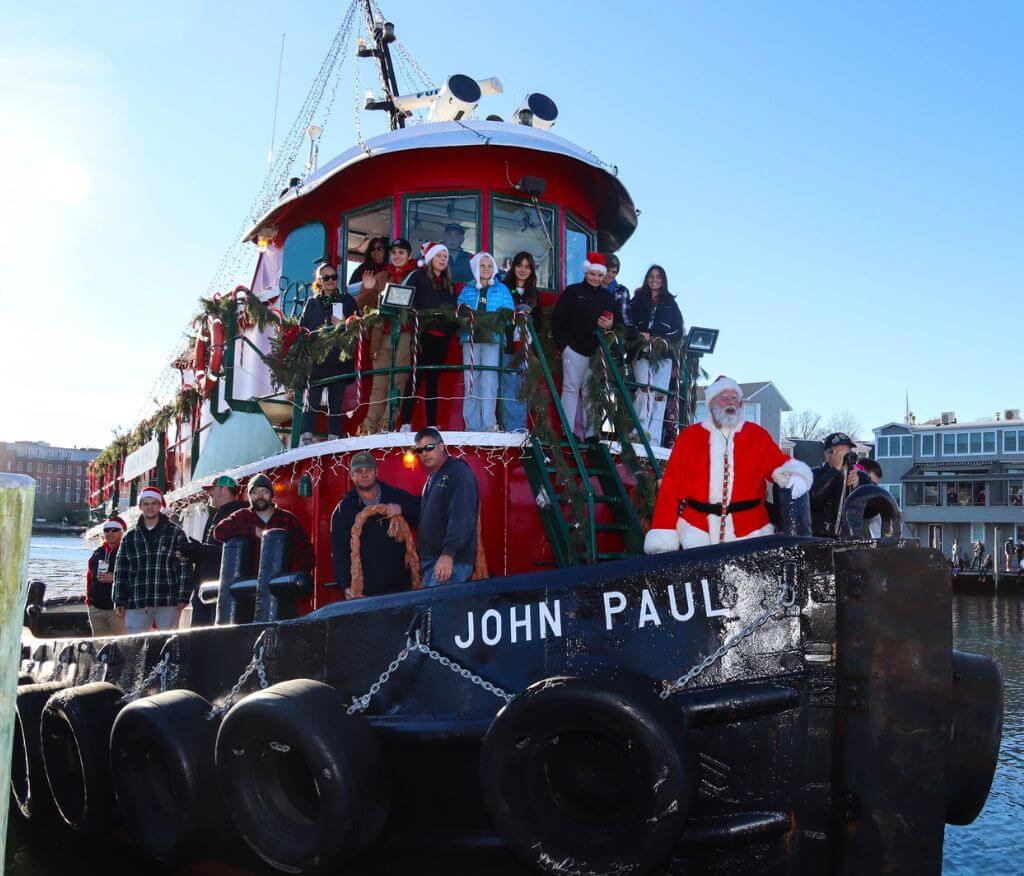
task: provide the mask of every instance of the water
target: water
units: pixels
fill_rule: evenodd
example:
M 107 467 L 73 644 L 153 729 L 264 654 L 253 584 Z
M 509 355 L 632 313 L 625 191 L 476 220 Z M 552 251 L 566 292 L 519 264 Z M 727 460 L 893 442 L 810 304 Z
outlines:
M 1024 816 L 1024 597 L 955 596 L 953 602 L 954 641 L 959 649 L 996 658 L 1002 669 L 1005 687 L 1005 711 L 1002 747 L 991 794 L 980 817 L 968 827 L 947 827 L 943 873 L 947 876 L 1008 876 L 1021 873 L 1024 847 L 1020 824 Z M 99 849 L 68 842 L 60 844 L 32 842 L 16 826 L 10 831 L 6 872 L 15 876 L 42 876 L 64 871 L 86 876 L 110 873 L 109 858 Z M 32 537 L 28 575 L 48 580 L 48 595 L 55 596 L 82 592 L 85 568 L 90 551 L 80 538 L 40 535 Z M 153 870 L 128 849 L 117 843 L 116 859 L 122 863 L 128 862 L 143 871 Z

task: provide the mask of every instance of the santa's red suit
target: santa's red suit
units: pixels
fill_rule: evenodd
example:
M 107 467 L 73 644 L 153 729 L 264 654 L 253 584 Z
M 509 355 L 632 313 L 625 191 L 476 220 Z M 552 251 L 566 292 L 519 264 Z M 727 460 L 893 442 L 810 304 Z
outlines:
M 787 480 L 795 498 L 804 494 L 812 483 L 812 473 L 807 465 L 784 454 L 765 429 L 754 423 L 742 420 L 731 429 L 716 426 L 709 415 L 704 421 L 689 426 L 678 437 L 671 453 L 658 494 L 651 527 L 645 539 L 645 551 L 650 554 L 772 534 L 775 530 L 768 518 L 765 501 L 768 480 Z M 721 514 L 723 501 L 726 506 L 726 514 Z

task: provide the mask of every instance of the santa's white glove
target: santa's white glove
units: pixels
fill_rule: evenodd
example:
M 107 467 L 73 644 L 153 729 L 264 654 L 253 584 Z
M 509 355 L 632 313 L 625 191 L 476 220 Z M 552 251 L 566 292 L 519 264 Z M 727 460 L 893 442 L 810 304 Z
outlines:
M 805 478 L 798 476 L 794 477 L 794 473 L 790 471 L 780 471 L 773 476 L 773 480 L 781 489 L 789 488 L 791 491 L 791 499 L 798 499 L 807 493 L 809 486 Z
M 774 482 L 781 488 L 786 489 L 790 487 L 792 476 L 790 472 L 786 471 L 782 471 L 775 474 L 773 477 Z

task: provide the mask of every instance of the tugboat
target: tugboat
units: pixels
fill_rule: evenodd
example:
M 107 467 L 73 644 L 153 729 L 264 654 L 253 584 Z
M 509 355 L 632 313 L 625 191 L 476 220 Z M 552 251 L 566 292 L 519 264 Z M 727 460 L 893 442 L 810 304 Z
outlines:
M 580 274 L 587 251 L 618 249 L 637 227 L 637 211 L 614 169 L 550 131 L 559 113 L 551 98 L 531 94 L 510 120 L 471 117 L 483 95 L 501 92 L 500 82 L 460 75 L 413 95 L 399 93 L 392 47 L 401 43 L 371 0 L 355 0 L 335 40 L 344 44 L 364 16 L 368 33 L 356 52 L 377 65 L 383 90 L 366 107 L 387 112 L 391 129 L 317 168 L 314 136 L 307 175 L 292 180 L 243 235 L 260 253 L 251 283 L 209 299 L 195 323 L 195 344 L 178 360 L 183 388 L 175 401 L 99 457 L 92 471 L 95 507 L 105 514 L 131 510 L 140 487 L 159 485 L 187 533 L 201 532 L 207 510 L 203 489 L 221 476 L 271 478 L 276 502 L 299 516 L 317 552 L 313 574 L 290 573 L 285 533 L 266 532 L 257 569 L 245 568 L 249 546 L 239 539 L 225 544 L 220 580 L 202 584 L 201 597 L 216 607 L 216 625 L 94 639 L 50 624 L 48 638 L 25 635 L 11 789 L 22 816 L 59 830 L 101 834 L 118 829 L 162 865 L 182 867 L 199 858 L 287 873 L 404 871 L 410 865 L 462 872 L 592 874 L 941 872 L 944 825 L 970 823 L 984 805 L 995 768 L 1002 720 L 1002 680 L 992 660 L 952 650 L 950 576 L 940 554 L 891 535 L 872 541 L 862 523 L 868 508 L 898 533 L 898 510 L 882 491 L 850 495 L 845 539 L 811 539 L 780 491 L 781 534 L 649 557 L 641 549 L 666 451 L 653 445 L 637 419 L 616 341 L 599 333 L 594 363 L 605 414 L 604 440 L 582 444 L 560 405 L 550 348 L 529 317 L 514 318 L 530 349 L 528 431 L 466 432 L 460 419 L 465 370 L 452 356 L 442 372 L 439 426 L 452 453 L 470 464 L 481 487 L 480 556 L 471 582 L 353 599 L 332 582 L 330 512 L 350 486 L 348 463 L 356 452 L 371 452 L 385 481 L 418 493 L 424 481 L 408 432 L 357 434 L 374 372 L 364 343 L 369 314 L 336 330 L 353 361 L 355 378 L 345 437 L 299 446 L 305 377 L 288 364 L 304 342 L 295 328 L 316 259 L 326 257 L 343 271 L 362 262 L 371 236 L 437 241 L 448 223 L 460 224 L 469 247 L 503 255 L 533 246 L 548 302 Z M 699 351 L 683 347 L 676 394 L 684 424 Z M 396 300 L 385 313 L 395 331 L 418 316 Z M 388 370 L 389 387 L 405 383 L 414 363 Z M 41 633 L 46 604 L 37 593 L 34 630 Z M 427 108 L 428 120 L 407 126 L 412 112 Z

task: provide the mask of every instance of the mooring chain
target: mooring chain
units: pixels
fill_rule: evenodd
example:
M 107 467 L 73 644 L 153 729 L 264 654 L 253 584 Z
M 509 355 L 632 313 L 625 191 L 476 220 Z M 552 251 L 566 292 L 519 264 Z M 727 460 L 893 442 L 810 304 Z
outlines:
M 663 690 L 659 693 L 660 698 L 665 699 L 677 692 L 716 663 L 727 653 L 752 634 L 780 611 L 794 605 L 796 600 L 796 590 L 795 585 L 787 582 L 784 577 L 779 581 L 778 592 L 773 603 L 761 612 L 736 633 L 725 641 L 714 651 L 685 673 L 672 682 L 663 681 Z
M 238 699 L 242 689 L 254 672 L 257 674 L 259 686 L 261 690 L 268 688 L 265 666 L 263 662 L 264 652 L 264 645 L 257 643 L 253 656 L 221 704 L 213 707 L 207 717 L 209 721 L 228 711 Z
M 352 698 L 352 704 L 345 710 L 349 715 L 365 711 L 371 700 L 390 679 L 393 674 L 412 652 L 418 652 L 433 660 L 507 703 L 511 701 L 514 696 L 421 642 L 421 633 L 417 629 L 414 640 L 410 635 L 405 646 L 398 653 L 394 659 L 364 695 Z
M 141 681 L 134 687 L 125 692 L 118 702 L 123 703 L 131 702 L 138 698 L 158 679 L 160 680 L 160 691 L 164 692 L 167 688 L 167 677 L 171 667 L 171 652 L 165 652 L 161 659 Z

